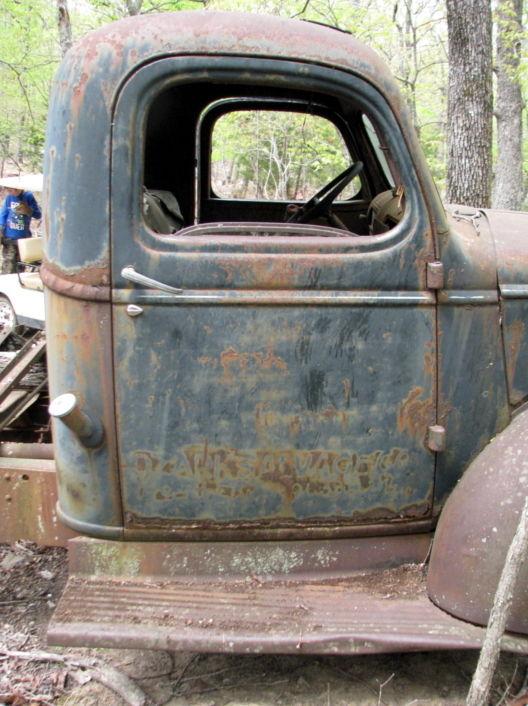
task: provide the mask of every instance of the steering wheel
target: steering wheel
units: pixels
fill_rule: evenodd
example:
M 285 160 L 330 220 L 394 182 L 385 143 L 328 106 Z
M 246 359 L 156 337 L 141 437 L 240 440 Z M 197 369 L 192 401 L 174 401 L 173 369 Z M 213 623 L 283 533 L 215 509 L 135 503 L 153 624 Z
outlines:
M 328 214 L 331 206 L 334 201 L 344 188 L 360 173 L 364 166 L 361 161 L 356 161 L 331 181 L 324 186 L 301 207 L 287 218 L 286 222 L 293 223 L 305 223 L 320 216 Z

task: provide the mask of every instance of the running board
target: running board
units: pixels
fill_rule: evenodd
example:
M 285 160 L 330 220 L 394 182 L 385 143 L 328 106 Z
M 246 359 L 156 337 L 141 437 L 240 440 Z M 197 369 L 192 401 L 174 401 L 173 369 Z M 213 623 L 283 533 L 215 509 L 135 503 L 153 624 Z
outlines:
M 427 597 L 422 564 L 416 564 L 325 579 L 320 573 L 314 577 L 304 574 L 271 578 L 256 575 L 216 577 L 206 574 L 191 576 L 134 575 L 113 575 L 107 569 L 117 557 L 109 541 L 108 551 L 92 553 L 92 574 L 78 572 L 71 575 L 48 630 L 49 644 L 70 646 L 138 648 L 196 652 L 358 654 L 446 649 L 480 648 L 486 630 L 461 621 L 438 609 Z M 528 638 L 509 634 L 503 637 L 502 650 L 527 654 Z M 140 563 L 131 561 L 130 554 L 121 566 L 121 573 L 138 574 Z

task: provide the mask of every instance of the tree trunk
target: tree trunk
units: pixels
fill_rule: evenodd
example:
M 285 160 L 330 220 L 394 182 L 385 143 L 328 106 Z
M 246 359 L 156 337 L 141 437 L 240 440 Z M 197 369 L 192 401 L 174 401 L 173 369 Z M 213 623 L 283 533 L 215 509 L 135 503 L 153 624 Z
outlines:
M 479 207 L 490 207 L 491 193 L 492 90 L 492 26 L 490 0 L 447 0 L 448 43 L 449 48 L 448 133 L 447 198 L 448 202 Z
M 496 61 L 497 93 L 496 113 L 497 127 L 497 144 L 498 152 L 493 193 L 493 208 L 519 209 L 524 195 L 522 161 L 522 120 L 523 102 L 518 73 L 520 63 L 522 28 L 522 0 L 500 0 L 497 11 L 497 57 Z
M 62 55 L 63 57 L 72 45 L 72 37 L 70 17 L 67 4 L 67 0 L 57 0 L 57 13 L 59 40 Z
M 126 6 L 128 15 L 132 16 L 140 14 L 143 0 L 126 0 Z

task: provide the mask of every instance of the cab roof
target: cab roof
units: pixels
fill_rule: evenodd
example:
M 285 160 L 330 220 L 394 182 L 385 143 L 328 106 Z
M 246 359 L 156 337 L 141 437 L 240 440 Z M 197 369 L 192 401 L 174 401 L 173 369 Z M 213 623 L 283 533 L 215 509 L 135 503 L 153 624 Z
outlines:
M 91 75 L 90 67 L 101 61 L 107 65 L 106 84 L 107 91 L 114 89 L 134 68 L 153 58 L 171 55 L 231 55 L 288 59 L 340 68 L 355 73 L 374 85 L 385 94 L 394 109 L 399 107 L 399 93 L 388 67 L 378 55 L 351 35 L 320 24 L 279 17 L 235 12 L 220 12 L 203 10 L 155 14 L 130 17 L 108 25 L 86 35 L 67 55 L 65 63 L 78 67 L 78 88 L 80 92 Z M 112 59 L 108 65 L 109 55 Z

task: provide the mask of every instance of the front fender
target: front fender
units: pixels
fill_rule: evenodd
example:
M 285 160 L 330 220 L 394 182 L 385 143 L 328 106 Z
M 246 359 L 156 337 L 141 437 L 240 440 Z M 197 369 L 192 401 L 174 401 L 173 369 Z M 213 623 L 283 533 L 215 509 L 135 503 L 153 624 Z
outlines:
M 470 465 L 453 491 L 442 511 L 434 539 L 428 576 L 428 593 L 431 600 L 444 610 L 464 620 L 481 625 L 487 624 L 493 600 L 508 549 L 516 529 L 528 490 L 528 410 L 519 414 L 504 431 L 497 435 Z M 513 632 L 528 633 L 528 561 L 524 560 L 506 629 Z

